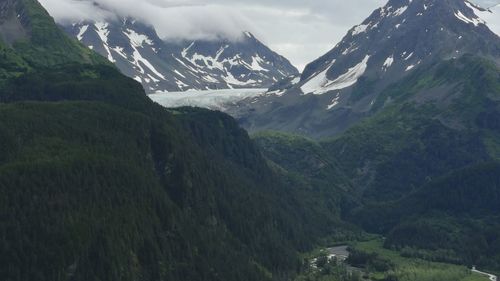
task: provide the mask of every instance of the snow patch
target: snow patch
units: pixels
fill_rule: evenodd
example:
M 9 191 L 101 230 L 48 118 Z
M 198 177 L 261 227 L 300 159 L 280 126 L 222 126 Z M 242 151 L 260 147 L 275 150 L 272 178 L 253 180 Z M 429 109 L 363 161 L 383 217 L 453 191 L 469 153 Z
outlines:
M 405 70 L 405 72 L 412 70 L 415 66 L 416 65 L 412 65 L 408 66 Z
M 392 66 L 392 65 L 394 61 L 394 56 L 392 55 L 386 59 L 383 65 L 383 70 L 385 71 Z
M 339 104 L 340 94 L 341 93 L 337 93 L 335 98 L 333 99 L 331 104 L 327 106 L 327 110 L 331 110 L 332 109 Z
M 306 94 L 314 92 L 318 90 L 323 87 L 328 82 L 327 75 L 326 75 L 329 69 L 335 64 L 336 60 L 333 60 L 326 68 L 323 72 L 315 73 L 301 88 L 302 92 Z
M 107 24 L 109 23 L 101 22 L 97 22 L 93 25 L 96 27 L 96 31 L 102 42 L 106 43 L 107 45 L 108 41 L 108 38 L 110 31 L 107 29 L 109 25 Z
M 222 78 L 228 83 L 228 87 L 229 85 L 230 87 L 234 85 L 240 86 L 244 86 L 251 82 L 250 81 L 250 80 L 246 82 L 243 82 L 235 78 L 232 73 L 228 71 L 226 76 Z
M 161 81 L 151 75 L 149 73 L 148 76 L 152 81 L 156 83 L 160 82 Z
M 107 57 L 110 62 L 114 63 L 116 62 L 112 55 L 111 51 L 108 45 L 108 37 L 110 32 L 108 29 L 109 24 L 104 22 L 96 22 L 94 25 L 98 34 L 98 35 L 103 43 L 103 46 L 106 51 L 108 55 Z
M 191 58 L 186 57 L 189 61 L 195 65 L 202 67 L 205 67 L 212 70 L 215 69 L 223 70 L 224 68 L 223 64 L 217 61 L 215 58 L 208 56 L 201 55 L 197 53 L 194 53 L 191 57 Z
M 127 36 L 129 39 L 132 46 L 137 47 L 143 47 L 145 43 L 146 44 L 149 45 L 153 45 L 153 41 L 147 36 L 142 34 L 140 34 L 135 31 L 131 29 L 127 29 L 125 33 L 124 31 L 123 34 Z
M 456 17 L 460 20 L 468 24 L 472 24 L 477 27 L 480 24 L 485 24 L 485 22 L 479 18 L 472 18 L 472 19 L 467 17 L 460 11 L 456 11 L 455 14 Z
M 329 80 L 326 76 L 327 71 L 331 66 L 326 70 L 311 79 L 305 84 L 300 88 L 304 94 L 312 93 L 318 95 L 326 93 L 330 91 L 343 89 L 351 86 L 355 84 L 361 76 L 365 73 L 370 56 L 366 55 L 362 61 L 353 67 L 348 69 L 347 72 L 341 75 L 333 80 Z
M 497 5 L 489 9 L 482 9 L 467 1 L 465 3 L 474 13 L 482 22 L 484 24 L 493 32 L 497 35 L 500 36 L 500 24 L 496 23 L 498 22 L 497 18 L 499 17 L 500 7 L 500 5 Z
M 175 79 L 176 85 L 177 83 L 178 88 L 182 90 L 182 89 L 187 88 L 190 86 L 177 79 Z
M 118 54 L 125 59 L 127 59 L 127 56 L 125 52 L 124 53 L 124 48 L 117 46 L 113 48 L 110 48 Z
M 143 57 L 142 56 L 135 46 L 132 46 L 133 50 L 134 50 L 133 54 L 134 64 L 135 65 L 139 68 L 139 70 L 142 74 L 146 74 L 144 69 L 141 65 L 141 63 L 144 65 L 158 77 L 164 80 L 166 80 L 166 78 L 158 71 L 155 68 L 148 60 Z
M 393 15 L 394 17 L 402 15 L 408 8 L 408 6 L 403 6 L 392 13 L 392 17 Z
M 178 75 L 184 78 L 186 78 L 186 76 L 181 73 L 177 70 L 175 68 L 174 72 Z
M 344 55 L 347 55 L 359 49 L 359 47 L 352 45 L 341 53 Z
M 184 67 L 188 68 L 191 72 L 195 73 L 199 73 L 201 71 L 191 66 L 186 64 L 185 62 L 178 58 L 174 56 L 173 56 L 176 60 L 178 62 L 184 66 Z
M 353 29 L 352 34 L 353 36 L 358 35 L 358 34 L 366 32 L 366 31 L 369 26 L 368 24 L 364 25 L 362 24 L 357 26 Z
M 283 94 L 287 91 L 285 90 L 274 90 L 276 91 L 271 91 L 266 93 L 266 95 L 274 95 L 279 97 L 283 96 Z
M 195 43 L 196 42 L 192 42 L 186 49 L 185 47 L 181 53 L 183 55 L 181 56 L 187 59 L 187 53 L 190 49 L 191 48 L 192 48 Z
M 256 56 L 252 57 L 251 70 L 258 71 L 263 71 L 268 72 L 270 71 L 266 69 L 261 66 L 261 62 L 262 63 L 265 61 L 257 54 Z
M 85 34 L 88 29 L 89 25 L 83 25 L 82 27 L 81 25 L 79 32 L 77 36 L 77 39 L 80 41 L 82 41 L 83 37 L 84 33 Z

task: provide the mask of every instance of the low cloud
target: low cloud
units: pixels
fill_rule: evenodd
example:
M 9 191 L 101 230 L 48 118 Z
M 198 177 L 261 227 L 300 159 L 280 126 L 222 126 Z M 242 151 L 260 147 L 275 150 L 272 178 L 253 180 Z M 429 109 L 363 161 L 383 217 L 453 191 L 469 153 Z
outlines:
M 250 20 L 236 9 L 218 4 L 207 4 L 190 1 L 146 0 L 141 1 L 133 0 L 100 0 L 96 1 L 76 0 L 39 0 L 42 4 L 59 23 L 72 23 L 76 21 L 91 20 L 99 21 L 113 19 L 120 17 L 132 17 L 155 26 L 160 36 L 166 39 L 217 39 L 221 37 L 232 39 L 237 39 L 242 32 L 253 28 Z
M 161 37 L 167 40 L 186 40 L 227 38 L 236 41 L 243 31 L 250 31 L 272 48 L 288 58 L 300 69 L 306 64 L 332 48 L 347 32 L 352 26 L 360 23 L 376 8 L 384 5 L 388 0 L 314 0 L 310 1 L 298 0 L 139 0 L 39 0 L 59 22 L 64 23 L 86 20 L 101 20 L 129 16 L 153 25 Z M 498 4 L 500 0 L 475 0 L 478 4 L 489 7 Z
M 337 43 L 352 25 L 359 23 L 375 8 L 384 4 L 388 0 L 374 0 L 370 1 L 362 0 L 316 0 L 312 1 L 294 0 L 136 0 L 40 0 L 58 22 L 65 23 L 86 20 L 101 20 L 112 19 L 118 16 L 130 16 L 153 25 L 161 37 L 167 40 L 186 40 L 227 38 L 236 41 L 241 35 L 241 31 L 249 31 L 253 33 L 262 41 L 281 54 L 287 57 L 301 70 L 306 64 L 330 49 Z

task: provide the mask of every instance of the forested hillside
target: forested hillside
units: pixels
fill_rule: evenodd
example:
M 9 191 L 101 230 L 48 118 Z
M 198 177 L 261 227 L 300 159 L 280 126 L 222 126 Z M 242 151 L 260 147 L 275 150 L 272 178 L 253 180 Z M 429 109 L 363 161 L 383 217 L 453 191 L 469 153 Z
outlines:
M 35 0 L 7 0 L 0 3 L 0 223 L 0 277 L 8 281 L 117 280 L 235 281 L 292 280 L 298 272 L 311 269 L 311 262 L 304 253 L 329 242 L 343 243 L 365 237 L 363 230 L 385 236 L 384 245 L 403 257 L 479 266 L 500 272 L 500 201 L 500 72 L 498 66 L 483 57 L 464 55 L 457 59 L 439 60 L 412 71 L 377 94 L 369 115 L 344 133 L 332 139 L 315 140 L 273 132 L 259 133 L 251 139 L 235 120 L 222 113 L 190 108 L 165 109 L 147 98 L 140 84 L 124 76 L 105 60 L 64 35 Z M 460 276 L 465 278 L 471 273 L 463 267 Z M 343 280 L 357 279 L 346 273 Z M 390 267 L 390 262 L 373 259 Z
M 381 112 L 362 122 L 337 138 L 317 141 L 291 136 L 279 138 L 271 134 L 255 136 L 265 155 L 285 169 L 298 172 L 304 178 L 320 183 L 326 187 L 341 175 L 348 179 L 347 192 L 343 193 L 342 215 L 343 219 L 362 226 L 365 231 L 387 235 L 386 246 L 401 250 L 405 255 L 427 258 L 433 260 L 482 266 L 496 270 L 500 269 L 498 252 L 499 248 L 498 208 L 500 204 L 498 174 L 498 162 L 500 158 L 500 133 L 498 123 L 500 112 L 500 71 L 496 65 L 483 59 L 471 56 L 465 56 L 460 59 L 437 63 L 431 68 L 418 70 L 407 78 L 389 87 L 375 102 L 375 110 Z M 276 154 L 276 150 L 293 152 Z M 304 160 L 308 169 L 300 168 Z M 289 141 L 297 138 L 303 141 Z
M 269 166 L 247 134 L 233 119 L 222 113 L 191 109 L 166 110 L 148 99 L 139 83 L 127 78 L 90 51 L 64 36 L 36 1 L 29 0 L 9 1 L 2 9 L 3 20 L 19 21 L 18 26 L 27 35 L 12 42 L 3 41 L 0 45 L 2 52 L 0 95 L 0 237 L 0 276 L 7 280 L 283 280 L 293 276 L 302 264 L 298 252 L 310 249 L 319 238 L 335 231 L 339 220 L 337 213 L 325 208 L 306 208 L 308 202 L 301 197 L 306 186 Z
M 295 251 L 308 249 L 312 242 L 308 228 L 317 229 L 296 206 L 292 190 L 285 191 L 285 187 L 266 165 L 246 136 L 228 117 L 208 112 L 177 112 L 177 118 L 161 109 L 150 115 L 96 102 L 71 102 L 41 103 L 27 102 L 0 106 L 2 146 L 0 177 L 2 205 L 2 275 L 14 280 L 62 280 L 68 274 L 79 280 L 134 280 L 140 277 L 149 280 L 165 279 L 186 280 L 260 280 L 271 274 L 292 274 L 299 264 Z M 204 136 L 202 130 L 211 130 L 195 119 L 200 116 L 205 120 L 213 118 L 222 133 L 213 140 L 212 135 Z M 225 141 L 230 146 L 220 146 L 219 141 Z

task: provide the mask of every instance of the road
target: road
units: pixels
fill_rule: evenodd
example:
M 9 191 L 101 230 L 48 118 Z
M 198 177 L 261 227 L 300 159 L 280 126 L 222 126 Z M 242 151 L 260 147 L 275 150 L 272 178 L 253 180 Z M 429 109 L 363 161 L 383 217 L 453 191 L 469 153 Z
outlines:
M 484 272 L 477 270 L 474 266 L 472 269 L 472 273 L 473 272 L 484 275 L 488 276 L 491 281 L 497 281 L 497 276 L 493 275 L 489 273 Z

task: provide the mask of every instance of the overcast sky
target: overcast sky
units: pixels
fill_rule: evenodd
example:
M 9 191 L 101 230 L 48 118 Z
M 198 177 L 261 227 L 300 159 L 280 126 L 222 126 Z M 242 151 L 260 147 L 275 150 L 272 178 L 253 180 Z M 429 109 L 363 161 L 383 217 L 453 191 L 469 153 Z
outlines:
M 221 35 L 230 38 L 237 38 L 244 31 L 250 31 L 274 50 L 286 57 L 301 70 L 305 65 L 329 50 L 344 36 L 351 27 L 362 22 L 373 10 L 385 4 L 388 0 L 94 0 L 39 0 L 59 22 L 77 21 L 87 19 L 97 20 L 112 17 L 111 13 L 98 8 L 92 3 L 97 3 L 101 6 L 114 11 L 122 16 L 131 16 L 147 22 L 155 26 L 160 36 L 167 39 L 210 39 Z M 500 0 L 475 0 L 489 6 L 500 3 Z

